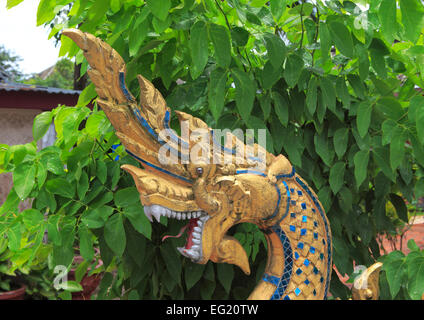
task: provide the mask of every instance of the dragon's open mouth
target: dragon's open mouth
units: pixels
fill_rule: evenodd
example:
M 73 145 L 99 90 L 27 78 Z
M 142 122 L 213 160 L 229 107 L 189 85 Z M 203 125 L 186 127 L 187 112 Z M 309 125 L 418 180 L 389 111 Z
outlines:
M 159 205 L 153 205 L 149 206 L 144 206 L 144 212 L 148 219 L 153 222 L 152 215 L 159 223 L 161 215 L 170 218 L 181 220 L 189 219 L 189 223 L 183 227 L 178 235 L 174 236 L 163 236 L 162 241 L 169 237 L 180 237 L 186 230 L 188 235 L 186 243 L 184 247 L 177 247 L 178 251 L 184 256 L 191 259 L 194 262 L 200 261 L 202 257 L 202 236 L 205 223 L 209 218 L 208 214 L 203 211 L 190 211 L 184 212 L 174 211 L 166 207 Z

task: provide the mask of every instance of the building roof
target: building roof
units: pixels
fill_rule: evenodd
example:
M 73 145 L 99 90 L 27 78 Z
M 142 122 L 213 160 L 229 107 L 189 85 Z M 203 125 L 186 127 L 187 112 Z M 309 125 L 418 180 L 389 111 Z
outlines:
M 57 88 L 47 87 L 36 85 L 31 85 L 19 83 L 11 82 L 12 81 L 1 81 L 0 84 L 0 90 L 11 91 L 26 91 L 41 92 L 45 92 L 53 94 L 63 94 L 78 95 L 82 92 L 81 91 L 65 89 Z
M 0 108 L 16 108 L 33 109 L 50 110 L 56 107 L 60 104 L 64 105 L 73 106 L 77 104 L 78 98 L 81 91 L 32 85 L 17 83 L 6 80 L 0 81 Z

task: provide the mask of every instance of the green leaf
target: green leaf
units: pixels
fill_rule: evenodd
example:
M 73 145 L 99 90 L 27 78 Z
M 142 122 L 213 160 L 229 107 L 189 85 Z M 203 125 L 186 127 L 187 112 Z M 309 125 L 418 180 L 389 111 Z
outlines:
M 381 32 L 383 36 L 384 36 L 388 43 L 393 43 L 394 37 L 397 33 L 396 10 L 396 0 L 382 0 L 378 11 L 378 15 L 381 25 Z
M 339 128 L 339 129 L 335 131 L 333 138 L 334 146 L 335 151 L 339 159 L 341 159 L 345 153 L 347 149 L 347 147 L 349 136 L 349 129 L 347 128 Z
M 80 253 L 81 255 L 86 261 L 91 262 L 94 256 L 93 238 L 92 234 L 88 228 L 82 224 L 81 223 L 78 230 L 79 242 Z
M 50 124 L 51 126 L 53 114 L 49 111 L 50 112 L 44 112 L 36 116 L 33 123 L 33 136 L 35 141 L 37 141 L 43 137 L 49 128 Z
M 325 60 L 329 57 L 329 53 L 331 46 L 332 42 L 332 38 L 328 27 L 328 24 L 323 22 L 324 21 L 320 21 L 319 24 L 320 44 L 322 55 Z
M 11 8 L 16 6 L 22 2 L 24 1 L 22 0 L 7 0 L 6 8 L 8 9 L 12 9 Z
M 231 60 L 231 42 L 229 34 L 228 29 L 223 26 L 212 23 L 209 26 L 209 34 L 215 49 L 215 57 L 218 65 L 225 69 L 229 67 Z
M 56 13 L 55 13 L 54 9 L 56 5 L 56 0 L 41 0 L 39 3 L 37 10 L 37 26 L 39 26 L 54 19 Z
M 13 178 L 14 188 L 16 193 L 21 200 L 26 199 L 31 192 L 35 184 L 36 165 L 32 162 L 21 162 L 15 169 L 13 173 Z
M 399 251 L 392 251 L 385 259 L 382 268 L 386 273 L 387 278 L 389 285 L 391 295 L 394 300 L 399 291 L 402 283 L 403 283 L 405 275 L 405 267 L 406 267 L 405 263 L 404 254 Z
M 382 144 L 383 146 L 390 143 L 392 139 L 394 133 L 397 126 L 397 124 L 394 120 L 390 119 L 386 119 L 382 124 Z
M 38 162 L 37 165 L 37 176 L 36 174 L 38 187 L 40 189 L 44 184 L 45 180 L 46 182 L 47 174 L 47 169 L 43 163 L 42 162 Z
M 81 285 L 75 281 L 65 281 L 67 282 L 62 282 L 57 285 L 57 289 L 62 289 L 71 292 L 78 292 L 83 291 L 83 289 Z
M 332 165 L 332 161 L 334 156 L 334 152 L 330 149 L 331 147 L 329 145 L 329 141 L 324 133 L 319 134 L 315 133 L 314 139 L 314 143 L 316 150 L 317 154 L 319 155 L 326 165 L 330 167 Z
M 252 110 L 255 97 L 256 90 L 254 81 L 250 78 L 248 74 L 243 71 L 239 69 L 232 69 L 231 71 L 235 84 L 235 99 L 237 108 L 240 114 L 245 121 L 247 121 L 250 115 Z
M 313 77 L 311 77 L 308 84 L 308 87 L 306 95 L 306 105 L 310 114 L 313 115 L 315 112 L 317 105 L 317 78 Z
M 269 60 L 265 64 L 263 69 L 261 73 L 261 80 L 263 88 L 263 89 L 267 90 L 272 88 L 275 83 L 280 79 L 281 75 L 281 68 L 274 68 Z
M 271 13 L 274 18 L 275 22 L 278 22 L 282 15 L 286 9 L 287 5 L 286 0 L 270 0 L 269 3 L 270 3 L 270 7 Z
M 165 262 L 166 268 L 170 275 L 175 279 L 180 279 L 182 269 L 181 262 L 180 258 L 176 251 L 177 250 L 168 244 L 166 243 L 160 246 L 160 248 L 161 256 Z
M 330 170 L 329 180 L 330 186 L 334 194 L 338 194 L 337 193 L 343 185 L 344 183 L 345 165 L 346 164 L 340 161 L 339 161 L 332 166 Z
M 96 176 L 100 181 L 103 184 L 105 184 L 107 177 L 107 169 L 106 165 L 103 160 L 100 160 L 96 162 Z
M 151 237 L 152 229 L 151 224 L 144 213 L 144 211 L 140 204 L 138 203 L 139 204 L 129 206 L 125 208 L 123 212 L 125 216 L 129 219 L 132 225 L 136 231 L 142 234 L 147 238 L 150 239 Z
M 343 107 L 348 109 L 350 106 L 351 99 L 344 77 L 337 77 L 336 84 L 336 92 L 337 96 L 341 101 L 343 105 Z
M 354 56 L 354 50 L 352 37 L 350 32 L 348 28 L 342 23 L 338 21 L 331 21 L 328 26 L 333 40 L 338 50 L 345 56 L 351 58 Z
M 38 226 L 44 222 L 44 217 L 39 210 L 33 209 L 27 209 L 21 212 L 21 216 L 23 217 L 23 222 L 27 229 Z
M 284 77 L 287 83 L 290 87 L 294 87 L 297 83 L 301 73 L 304 66 L 304 63 L 302 58 L 296 54 L 292 54 L 287 57 L 286 65 L 285 63 Z
M 93 229 L 100 228 L 104 226 L 105 222 L 105 220 L 103 216 L 100 208 L 93 209 L 89 208 L 82 214 L 81 219 L 82 223 L 88 228 Z
M 336 94 L 335 87 L 333 83 L 329 78 L 325 77 L 324 77 L 320 79 L 321 89 L 324 101 L 328 109 L 329 109 L 334 112 L 335 112 L 336 108 Z
M 205 66 L 208 60 L 208 48 L 207 29 L 205 23 L 201 21 L 197 21 L 190 29 L 190 35 L 189 46 L 192 59 L 192 65 L 190 71 L 192 78 L 195 79 L 202 73 Z M 158 3 L 160 3 L 156 1 L 152 0 Z
M 389 195 L 389 199 L 391 203 L 392 203 L 396 210 L 396 212 L 399 218 L 406 222 L 408 222 L 408 211 L 405 203 L 402 197 L 399 196 L 393 193 L 390 193 Z
M 212 71 L 210 75 L 209 82 L 208 100 L 210 109 L 215 120 L 218 121 L 224 107 L 225 97 L 226 91 L 227 71 L 217 68 Z
M 407 286 L 408 288 L 408 292 L 412 299 L 416 300 L 420 300 L 424 292 L 424 256 L 415 256 L 408 264 L 408 282 Z
M 90 83 L 87 87 L 83 89 L 78 98 L 77 106 L 85 106 L 89 104 L 96 96 L 97 98 L 97 93 L 95 89 L 95 87 L 93 83 Z
M 419 139 L 420 143 L 424 145 L 424 97 L 420 95 L 421 96 L 416 96 L 412 98 L 410 102 L 409 111 L 408 115 L 413 122 L 414 118 L 415 120 L 417 131 L 417 135 Z
M 367 150 L 362 150 L 358 152 L 357 152 L 354 157 L 354 173 L 357 185 L 359 189 L 359 187 L 365 179 L 367 175 L 367 170 L 369 158 L 369 151 Z
M 130 33 L 129 34 L 129 50 L 130 56 L 134 56 L 139 52 L 144 40 L 146 37 L 149 30 L 150 21 L 143 15 L 140 15 L 136 21 Z M 138 21 L 138 20 L 142 20 L 143 21 Z
M 121 207 L 126 207 L 140 202 L 139 197 L 140 196 L 136 188 L 134 187 L 126 187 L 128 188 L 121 189 L 117 191 L 114 195 L 114 201 L 116 206 Z
M 271 94 L 273 102 L 274 102 L 274 109 L 280 122 L 281 122 L 285 128 L 288 124 L 289 118 L 289 107 L 288 103 L 285 98 L 282 95 L 275 91 L 274 90 Z
M 189 263 L 185 266 L 184 271 L 185 282 L 186 284 L 187 290 L 189 290 L 201 279 L 203 272 L 205 268 L 205 265 L 203 265 L 195 263 Z
M 146 3 L 148 7 L 153 14 L 155 16 L 159 19 L 163 21 L 167 18 L 169 11 L 171 7 L 171 0 L 163 0 L 159 1 L 155 0 L 146 0 Z
M 71 184 L 66 179 L 62 178 L 57 178 L 49 180 L 46 183 L 46 190 L 53 194 L 57 194 L 66 198 L 73 198 L 75 193 L 75 185 Z
M 78 181 L 77 188 L 78 199 L 83 200 L 89 188 L 89 184 L 88 177 L 87 173 L 84 171 L 82 171 L 81 175 Z
M 225 263 L 218 263 L 217 266 L 217 278 L 224 288 L 225 291 L 229 294 L 234 276 L 234 270 L 233 265 L 232 265 Z
M 17 251 L 20 249 L 21 245 L 21 239 L 22 235 L 21 230 L 21 223 L 19 222 L 15 222 L 10 226 L 8 231 L 7 234 L 8 242 L 8 246 L 11 251 Z
M 414 43 L 418 40 L 422 29 L 424 25 L 424 11 L 422 3 L 417 0 L 403 0 L 399 2 L 402 19 L 401 20 L 405 30 L 405 37 Z
M 357 115 L 356 122 L 359 135 L 363 138 L 368 132 L 369 127 L 371 122 L 372 104 L 370 102 L 366 101 L 362 101 L 359 105 L 357 111 Z
M 405 151 L 405 147 L 406 135 L 402 127 L 396 127 L 393 134 L 391 143 L 390 144 L 390 163 L 392 170 L 396 170 L 398 166 L 402 163 L 404 157 Z
M 249 32 L 246 30 L 240 27 L 233 27 L 231 30 L 231 38 L 234 45 L 237 46 L 242 47 L 246 45 L 248 41 L 249 37 Z
M 114 214 L 106 221 L 104 231 L 104 237 L 107 244 L 112 251 L 119 257 L 121 257 L 125 249 L 126 245 L 126 241 L 125 228 L 124 230 L 122 215 L 120 214 Z
M 273 34 L 269 33 L 266 33 L 263 35 L 264 39 L 265 45 L 269 59 L 269 60 L 274 68 L 280 68 L 285 58 L 286 54 L 286 47 L 283 41 L 277 36 Z

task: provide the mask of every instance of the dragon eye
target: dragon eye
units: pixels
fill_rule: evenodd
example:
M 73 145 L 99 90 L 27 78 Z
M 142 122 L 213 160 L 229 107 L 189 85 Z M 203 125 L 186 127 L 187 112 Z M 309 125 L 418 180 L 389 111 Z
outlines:
M 203 173 L 203 168 L 201 167 L 197 167 L 196 170 L 198 176 L 200 177 Z

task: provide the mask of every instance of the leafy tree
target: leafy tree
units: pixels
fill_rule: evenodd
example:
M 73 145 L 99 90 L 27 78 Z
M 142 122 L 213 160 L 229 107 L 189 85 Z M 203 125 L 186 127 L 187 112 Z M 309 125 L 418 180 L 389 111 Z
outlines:
M 15 80 L 21 78 L 23 75 L 19 68 L 18 62 L 22 60 L 19 56 L 18 56 L 14 54 L 9 50 L 8 50 L 2 45 L 0 45 L 0 72 L 2 73 L 3 77 L 8 79 L 11 80 Z
M 74 73 L 74 63 L 68 59 L 64 58 L 59 60 L 54 67 L 54 70 L 44 79 L 37 75 L 29 79 L 24 81 L 24 83 L 29 84 L 51 87 L 67 89 L 73 89 Z
M 165 97 L 169 106 L 201 117 L 213 128 L 265 128 L 267 132 L 267 150 L 285 154 L 317 193 L 330 219 L 333 236 L 335 266 L 343 274 L 353 275 L 353 262 L 368 266 L 381 257 L 376 234 L 395 232 L 395 225 L 386 213 L 386 204 L 392 203 L 396 217 L 406 222 L 408 215 L 405 199 L 410 202 L 424 194 L 424 100 L 418 88 L 423 88 L 423 47 L 424 5 L 418 0 L 377 0 L 355 3 L 350 1 L 206 0 L 97 0 L 41 0 L 37 14 L 37 25 L 50 24 L 58 10 L 71 4 L 67 20 L 53 28 L 51 35 L 58 34 L 63 27 L 77 27 L 103 39 L 116 49 L 127 63 L 127 83 L 133 93 L 138 94 L 137 73 L 151 79 Z M 118 142 L 102 112 L 83 107 L 97 95 L 91 85 L 81 95 L 78 108 L 60 108 L 37 119 L 34 126 L 36 140 L 45 132 L 45 124 L 54 119 L 59 138 L 55 148 L 38 153 L 28 146 L 9 148 L 3 154 L 3 167 L 15 172 L 18 181 L 30 174 L 32 184 L 22 185 L 15 182 L 14 192 L 1 209 L 11 212 L 15 201 L 30 196 L 36 198 L 35 207 L 43 211 L 47 209 L 52 223 L 53 261 L 69 263 L 73 239 L 90 254 L 92 246 L 98 243 L 107 271 L 117 267 L 117 274 L 107 273 L 101 285 L 100 298 L 121 296 L 123 286 L 126 298 L 244 298 L 259 278 L 255 275 L 246 278 L 231 266 L 210 264 L 199 266 L 179 257 L 168 243 L 161 244 L 158 237 L 164 232 L 163 225 L 152 225 L 132 209 L 139 204 L 126 202 L 135 191 L 131 179 L 119 169 L 108 153 L 109 148 Z M 242 224 L 233 230 L 244 246 L 254 267 L 263 270 L 264 249 L 257 228 Z M 62 37 L 60 54 L 76 58 L 84 75 L 87 67 L 82 53 L 70 39 Z M 400 291 L 393 288 L 395 274 L 389 266 L 408 260 L 395 255 L 385 270 L 388 297 L 397 298 Z M 55 229 L 59 225 L 70 230 L 65 243 L 69 251 L 59 252 Z M 346 298 L 349 294 L 333 272 L 330 290 L 334 296 Z M 413 282 L 413 294 L 402 290 L 400 298 L 417 298 L 424 290 L 423 283 Z M 422 259 L 409 259 L 411 273 L 420 272 Z M 168 231 L 179 230 L 178 222 L 163 221 Z M 56 169 L 66 163 L 69 171 L 53 170 L 49 161 L 53 161 Z M 122 162 L 129 161 L 123 150 L 117 150 Z M 78 124 L 87 116 L 86 126 L 79 131 Z

